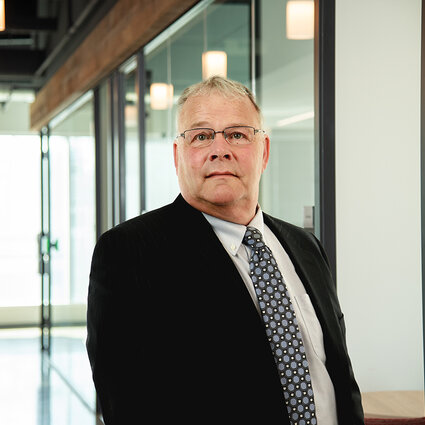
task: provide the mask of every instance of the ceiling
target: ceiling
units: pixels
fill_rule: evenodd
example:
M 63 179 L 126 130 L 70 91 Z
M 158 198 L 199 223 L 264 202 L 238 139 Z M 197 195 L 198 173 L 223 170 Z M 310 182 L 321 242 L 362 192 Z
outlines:
M 95 26 L 118 0 L 5 0 L 5 10 L 6 30 L 0 33 L 0 91 L 12 93 L 31 90 L 38 91 L 45 83 L 66 60 Z

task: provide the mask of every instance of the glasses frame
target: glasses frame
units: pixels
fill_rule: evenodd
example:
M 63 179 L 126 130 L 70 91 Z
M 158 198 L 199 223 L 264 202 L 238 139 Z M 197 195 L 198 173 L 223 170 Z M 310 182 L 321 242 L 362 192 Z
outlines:
M 250 128 L 254 130 L 254 138 L 257 133 L 261 132 L 265 134 L 265 130 L 261 129 L 256 129 L 255 127 L 246 125 L 241 125 L 237 126 L 231 126 L 227 127 L 220 131 L 217 131 L 211 128 L 205 127 L 200 127 L 189 129 L 186 130 L 179 134 L 178 134 L 176 138 L 181 137 L 186 141 L 185 133 L 189 131 L 198 130 L 211 130 L 212 132 L 212 136 L 208 144 L 205 144 L 205 147 L 209 146 L 215 139 L 216 134 L 221 133 L 222 133 L 224 138 L 226 142 L 233 146 L 235 146 L 239 145 L 238 143 L 234 143 L 230 142 L 227 138 L 226 130 L 230 129 L 239 128 Z M 239 144 L 243 146 L 246 145 L 250 145 L 252 142 L 248 143 L 242 144 Z M 191 147 L 191 143 L 187 142 L 186 143 Z

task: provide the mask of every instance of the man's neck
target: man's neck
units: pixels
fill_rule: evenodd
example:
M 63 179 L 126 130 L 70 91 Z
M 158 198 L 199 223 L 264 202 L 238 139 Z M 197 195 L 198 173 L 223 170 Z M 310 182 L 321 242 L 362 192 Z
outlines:
M 198 206 L 192 205 L 196 208 L 205 213 L 223 220 L 238 224 L 245 225 L 245 226 L 249 224 L 255 215 L 257 210 L 258 205 L 248 208 L 239 207 L 223 205 L 207 204 L 203 204 Z

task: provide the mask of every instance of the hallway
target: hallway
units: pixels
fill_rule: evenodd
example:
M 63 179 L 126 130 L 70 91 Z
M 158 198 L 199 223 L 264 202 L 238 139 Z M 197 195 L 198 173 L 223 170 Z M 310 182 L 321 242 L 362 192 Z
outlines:
M 40 351 L 40 331 L 37 327 L 29 329 L 14 329 L 0 330 L 0 369 L 1 373 L 0 388 L 0 424 L 8 425 L 102 425 L 103 421 L 96 419 L 95 410 L 95 396 L 87 357 L 84 346 L 85 334 L 84 328 L 66 328 L 54 329 L 52 333 L 52 353 L 50 357 Z

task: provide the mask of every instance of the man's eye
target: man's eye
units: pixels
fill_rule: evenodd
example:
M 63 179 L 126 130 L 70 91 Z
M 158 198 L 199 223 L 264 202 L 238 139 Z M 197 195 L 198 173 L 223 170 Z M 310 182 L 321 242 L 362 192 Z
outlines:
M 200 133 L 202 134 L 198 134 L 195 136 L 195 140 L 200 141 L 206 141 L 208 139 L 208 135 L 204 133 Z
M 230 138 L 235 140 L 239 140 L 244 138 L 246 136 L 243 133 L 239 132 L 234 132 L 230 134 L 229 137 Z

